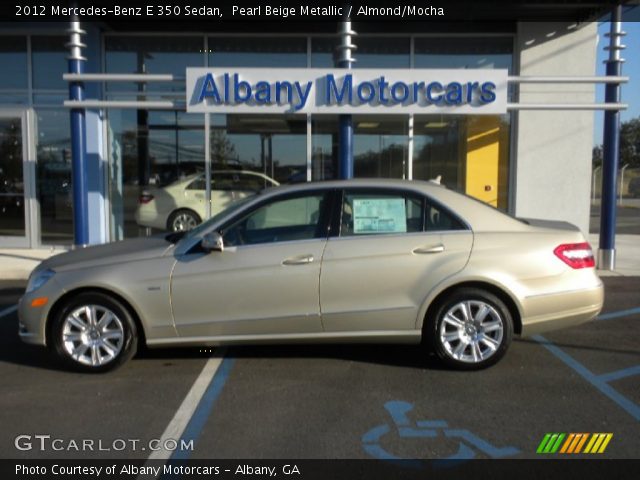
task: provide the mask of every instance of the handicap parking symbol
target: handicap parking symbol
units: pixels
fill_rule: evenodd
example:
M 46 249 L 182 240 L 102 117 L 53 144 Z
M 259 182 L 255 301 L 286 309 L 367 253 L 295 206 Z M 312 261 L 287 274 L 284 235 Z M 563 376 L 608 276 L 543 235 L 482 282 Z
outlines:
M 443 420 L 420 420 L 412 423 L 407 415 L 414 408 L 413 404 L 403 401 L 390 401 L 383 405 L 391 417 L 392 422 L 379 425 L 366 432 L 362 437 L 363 448 L 371 456 L 381 460 L 406 462 L 406 460 L 384 449 L 380 441 L 386 434 L 395 434 L 404 439 L 426 439 L 438 441 L 438 439 L 454 439 L 458 441 L 458 450 L 451 455 L 440 459 L 445 460 L 463 461 L 475 458 L 480 452 L 491 458 L 502 458 L 518 454 L 520 450 L 512 446 L 497 447 L 477 436 L 469 430 L 449 428 L 448 423 Z

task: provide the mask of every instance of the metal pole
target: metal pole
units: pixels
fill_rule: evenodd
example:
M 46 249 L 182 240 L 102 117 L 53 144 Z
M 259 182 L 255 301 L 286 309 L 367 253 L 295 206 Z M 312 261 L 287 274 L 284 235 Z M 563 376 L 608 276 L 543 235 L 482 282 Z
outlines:
M 596 179 L 598 171 L 602 168 L 601 167 L 600 165 L 593 170 L 592 179 L 592 204 L 595 205 L 596 193 Z
M 89 245 L 88 184 L 86 161 L 86 137 L 85 114 L 84 108 L 74 108 L 70 110 L 71 132 L 72 176 L 74 235 L 74 243 L 76 247 L 83 247 Z M 77 16 L 72 16 L 70 30 L 70 42 L 65 45 L 71 50 L 68 59 L 68 71 L 72 74 L 84 74 L 84 63 L 87 59 L 82 56 L 82 48 L 87 47 L 82 42 L 82 35 L 87 33 L 80 28 L 80 23 Z M 73 101 L 84 101 L 84 84 L 78 80 L 69 83 L 69 98 Z
M 339 166 L 339 179 L 348 179 L 353 178 L 354 170 L 353 147 L 353 127 L 352 116 L 344 114 L 339 116 L 339 150 L 338 154 Z M 351 43 L 351 36 L 356 34 L 351 28 L 351 23 L 350 19 L 346 18 L 341 23 L 339 32 L 341 39 L 340 45 L 338 46 L 337 67 L 340 68 L 351 69 L 351 64 L 356 61 L 351 55 L 356 46 Z
M 624 164 L 620 171 L 620 177 L 619 198 L 619 205 L 622 205 L 624 175 L 625 170 L 629 167 L 629 164 Z
M 603 155 L 602 183 L 600 233 L 597 265 L 599 269 L 611 271 L 615 269 L 615 256 L 616 197 L 617 175 L 619 156 L 620 110 L 605 111 L 604 122 Z M 621 28 L 622 6 L 617 4 L 612 11 L 611 26 L 609 35 L 609 46 L 604 48 L 609 50 L 609 58 L 606 62 L 606 76 L 621 76 L 622 59 L 619 52 L 626 47 L 621 44 L 621 37 L 625 35 Z M 620 103 L 620 84 L 606 84 L 605 91 L 605 103 Z

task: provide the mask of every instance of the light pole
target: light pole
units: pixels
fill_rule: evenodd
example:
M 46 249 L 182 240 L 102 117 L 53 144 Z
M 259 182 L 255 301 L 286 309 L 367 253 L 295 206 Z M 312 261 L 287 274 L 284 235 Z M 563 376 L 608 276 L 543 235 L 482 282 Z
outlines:
M 85 113 L 84 108 L 72 108 L 70 112 L 71 132 L 72 178 L 74 237 L 74 246 L 83 247 L 88 245 L 89 241 L 88 196 L 88 181 L 86 159 L 86 136 Z M 73 16 L 69 31 L 71 40 L 65 45 L 71 50 L 68 59 L 68 73 L 73 74 L 84 74 L 84 65 L 87 59 L 82 56 L 82 48 L 87 47 L 82 42 L 82 35 L 87 33 L 80 28 L 80 23 L 77 16 Z M 72 81 L 69 85 L 69 98 L 73 101 L 84 101 L 84 84 L 80 81 Z
M 599 270 L 615 270 L 616 187 L 619 155 L 620 110 L 607 110 L 604 115 L 603 159 L 602 176 L 601 211 L 599 247 L 597 263 Z M 622 7 L 619 3 L 613 8 L 609 35 L 609 46 L 604 48 L 609 50 L 609 58 L 606 62 L 606 76 L 621 76 L 622 61 L 620 53 L 625 47 L 621 42 L 621 37 L 625 35 L 621 28 Z M 605 103 L 620 103 L 620 83 L 608 83 L 605 88 Z
M 348 179 L 353 178 L 354 167 L 353 152 L 353 130 L 352 115 L 348 114 L 339 115 L 339 152 L 338 156 L 339 166 L 339 179 Z M 338 47 L 337 67 L 341 68 L 350 69 L 352 64 L 356 60 L 352 57 L 352 53 L 357 47 L 351 43 L 351 37 L 356 34 L 351 27 L 351 22 L 349 18 L 345 18 L 341 23 L 339 32 L 341 40 Z

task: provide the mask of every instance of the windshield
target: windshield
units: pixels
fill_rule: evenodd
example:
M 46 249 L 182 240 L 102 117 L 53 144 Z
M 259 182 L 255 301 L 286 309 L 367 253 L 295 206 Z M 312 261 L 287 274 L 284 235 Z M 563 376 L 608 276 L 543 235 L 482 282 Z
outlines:
M 256 194 L 239 200 L 231 204 L 226 208 L 186 233 L 183 238 L 193 238 L 198 235 L 203 231 L 209 228 L 213 224 L 217 223 L 221 219 L 240 209 L 245 205 L 256 198 Z

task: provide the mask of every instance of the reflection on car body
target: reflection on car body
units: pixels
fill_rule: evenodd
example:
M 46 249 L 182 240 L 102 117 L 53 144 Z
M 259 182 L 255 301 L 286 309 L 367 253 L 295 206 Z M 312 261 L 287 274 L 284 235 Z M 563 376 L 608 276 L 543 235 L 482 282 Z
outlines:
M 188 232 L 142 238 L 76 250 L 45 260 L 31 275 L 27 291 L 20 304 L 20 335 L 26 342 L 48 346 L 69 365 L 89 371 L 104 371 L 122 364 L 133 355 L 139 341 L 155 347 L 172 345 L 195 346 L 246 343 L 327 342 L 424 343 L 452 368 L 475 369 L 495 364 L 505 353 L 514 334 L 525 335 L 582 323 L 596 317 L 603 305 L 603 286 L 596 274 L 591 248 L 577 228 L 567 223 L 536 220 L 520 221 L 480 202 L 430 182 L 390 180 L 353 180 L 303 184 L 269 189 L 242 200 Z

